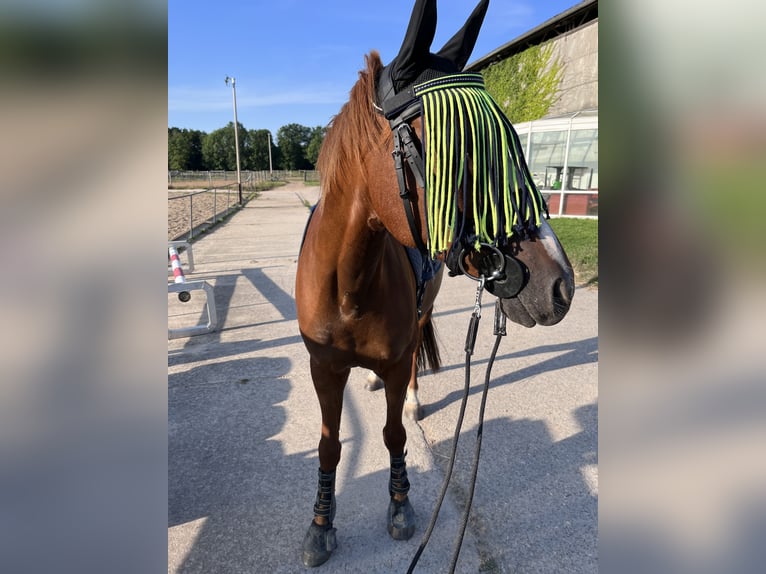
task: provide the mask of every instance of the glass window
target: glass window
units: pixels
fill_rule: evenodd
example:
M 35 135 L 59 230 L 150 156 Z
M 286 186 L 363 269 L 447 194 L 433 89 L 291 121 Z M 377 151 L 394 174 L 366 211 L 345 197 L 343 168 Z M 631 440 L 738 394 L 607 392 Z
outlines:
M 523 134 L 519 134 L 519 138 L 521 147 L 524 154 L 526 160 L 527 150 L 528 135 L 529 134 L 525 133 Z
M 572 130 L 570 138 L 570 146 L 568 159 L 569 175 L 567 183 L 568 189 L 579 190 L 587 190 L 598 189 L 598 129 Z
M 567 131 L 550 131 L 548 132 L 533 132 L 531 136 L 531 147 L 528 162 L 533 179 L 539 189 L 557 190 L 562 188 L 562 179 Z

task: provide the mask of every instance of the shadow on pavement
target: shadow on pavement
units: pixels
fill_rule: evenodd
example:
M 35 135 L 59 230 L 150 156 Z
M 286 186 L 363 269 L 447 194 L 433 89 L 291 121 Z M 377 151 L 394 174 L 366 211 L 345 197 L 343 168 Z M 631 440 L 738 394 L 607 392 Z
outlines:
M 287 398 L 292 384 L 283 376 L 289 371 L 290 361 L 286 358 L 254 358 L 201 366 L 169 377 L 168 414 L 169 433 L 168 456 L 168 524 L 170 528 L 200 519 L 204 520 L 178 572 L 260 571 L 265 550 L 300 535 L 292 521 L 284 519 L 296 503 L 295 496 L 284 496 L 284 476 L 309 476 L 313 465 L 308 461 L 284 456 L 279 442 L 271 439 L 284 427 L 285 410 L 281 405 Z M 300 507 L 309 508 L 311 493 L 308 489 Z
M 598 363 L 598 337 L 593 337 L 584 340 L 554 345 L 544 345 L 518 352 L 503 355 L 496 358 L 496 362 L 522 357 L 533 356 L 538 354 L 566 352 L 518 370 L 497 379 L 491 379 L 490 388 L 494 388 L 520 381 L 543 373 L 590 363 Z M 427 416 L 446 407 L 452 403 L 461 401 L 463 396 L 463 389 L 448 394 L 438 401 L 428 404 L 422 404 L 423 416 Z M 444 365 L 439 372 L 444 372 L 457 369 L 464 369 L 464 364 Z M 479 394 L 482 389 L 481 385 L 473 384 L 468 395 Z M 472 368 L 487 363 L 489 358 L 472 361 Z M 480 372 L 482 377 L 475 380 L 484 380 L 484 372 L 477 370 L 473 377 L 478 377 Z M 429 369 L 426 374 L 432 374 Z
M 591 404 L 578 408 L 574 413 L 582 428 L 581 432 L 554 443 L 543 421 L 524 419 L 519 420 L 497 419 L 484 423 L 482 452 L 471 518 L 471 525 L 479 540 L 482 562 L 504 572 L 548 572 L 587 573 L 598 572 L 597 492 L 593 491 L 586 478 L 588 467 L 593 468 L 597 465 L 597 404 Z M 466 500 L 464 489 L 469 483 L 476 431 L 475 427 L 462 433 L 451 490 L 458 500 Z M 434 445 L 434 451 L 443 456 L 437 457 L 444 466 L 453 441 L 447 440 Z
M 312 517 L 318 463 L 314 446 L 309 453 L 285 454 L 279 436 L 286 424 L 286 403 L 293 384 L 285 377 L 290 369 L 290 359 L 270 357 L 236 360 L 197 367 L 169 377 L 168 416 L 169 433 L 168 456 L 168 512 L 169 544 L 182 547 L 173 551 L 183 561 L 168 567 L 177 572 L 256 572 L 291 573 L 303 571 L 300 554 L 301 542 Z M 361 415 L 349 401 L 344 455 L 338 470 L 337 509 L 338 548 L 327 565 L 317 571 L 333 572 L 337 568 L 362 572 L 405 572 L 427 522 L 433 493 L 423 491 L 416 486 L 426 481 L 415 468 L 410 468 L 414 502 L 420 525 L 410 542 L 393 541 L 387 533 L 385 520 L 388 498 L 388 468 L 364 474 L 360 457 L 366 458 L 361 441 Z M 386 452 L 381 439 L 377 441 L 380 454 Z M 304 421 L 313 428 L 319 420 Z
M 250 268 L 242 271 L 241 275 L 223 275 L 215 278 L 214 283 L 215 301 L 219 326 L 225 324 L 231 310 L 237 281 L 242 276 L 248 279 L 257 293 L 276 309 L 282 318 L 276 321 L 263 320 L 263 324 L 272 324 L 276 322 L 288 322 L 297 319 L 294 298 L 275 282 L 260 268 Z M 217 331 L 189 338 L 182 350 L 168 352 L 168 367 L 202 360 L 217 359 L 301 342 L 301 337 L 297 334 L 293 336 L 264 340 L 230 341 L 222 342 L 221 337 L 220 326 Z M 195 324 L 203 324 L 207 319 L 204 310 Z M 240 326 L 233 328 L 244 328 Z

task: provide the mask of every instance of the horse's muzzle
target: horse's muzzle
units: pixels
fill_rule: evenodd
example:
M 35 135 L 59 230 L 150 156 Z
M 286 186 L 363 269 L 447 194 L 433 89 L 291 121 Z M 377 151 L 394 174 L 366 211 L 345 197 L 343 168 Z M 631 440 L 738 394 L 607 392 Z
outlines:
M 548 288 L 544 290 L 537 288 L 532 291 L 524 289 L 516 297 L 508 298 L 500 298 L 501 309 L 509 320 L 526 327 L 532 327 L 536 325 L 551 326 L 560 322 L 569 311 L 574 293 L 574 283 L 566 277 L 556 277 L 548 283 Z
M 541 240 L 524 242 L 516 247 L 506 246 L 500 248 L 482 243 L 478 251 L 471 247 L 454 248 L 447 257 L 447 264 L 453 275 L 462 274 L 477 281 L 484 276 L 486 290 L 500 300 L 501 308 L 508 319 L 518 324 L 528 327 L 539 325 L 548 326 L 557 324 L 568 313 L 574 293 L 574 275 L 571 266 L 562 249 L 560 257 L 552 257 Z

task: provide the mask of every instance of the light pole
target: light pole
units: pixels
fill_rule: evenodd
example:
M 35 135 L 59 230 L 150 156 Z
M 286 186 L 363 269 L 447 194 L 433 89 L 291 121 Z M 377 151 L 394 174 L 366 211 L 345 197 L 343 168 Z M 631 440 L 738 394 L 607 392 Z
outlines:
M 231 83 L 233 94 L 234 122 L 235 146 L 236 163 L 237 171 L 238 194 L 239 204 L 243 205 L 242 187 L 241 178 L 240 162 L 238 138 L 238 123 L 237 114 L 236 91 L 236 78 L 227 76 L 225 78 L 225 83 L 227 86 Z
M 268 136 L 268 145 L 269 159 L 269 163 L 270 179 L 273 180 L 272 158 L 271 143 L 271 135 L 269 131 Z

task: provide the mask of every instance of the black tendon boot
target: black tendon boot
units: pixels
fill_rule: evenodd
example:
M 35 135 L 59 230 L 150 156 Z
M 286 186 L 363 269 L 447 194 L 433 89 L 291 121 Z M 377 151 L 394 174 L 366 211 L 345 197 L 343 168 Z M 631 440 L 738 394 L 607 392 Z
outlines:
M 395 540 L 407 540 L 412 537 L 415 529 L 415 512 L 407 496 L 401 502 L 394 498 L 394 494 L 407 494 L 410 487 L 407 475 L 405 460 L 406 451 L 403 455 L 390 457 L 390 470 L 389 493 L 391 497 L 390 503 L 388 508 L 387 523 L 389 533 Z
M 304 565 L 308 567 L 313 567 L 321 565 L 329 559 L 332 552 L 336 547 L 336 529 L 332 527 L 335 514 L 335 499 L 334 495 L 335 485 L 335 472 L 325 473 L 320 468 L 318 474 L 318 484 L 317 495 L 314 507 L 314 516 L 326 518 L 327 522 L 323 525 L 318 525 L 313 519 L 304 540 L 302 557 Z

